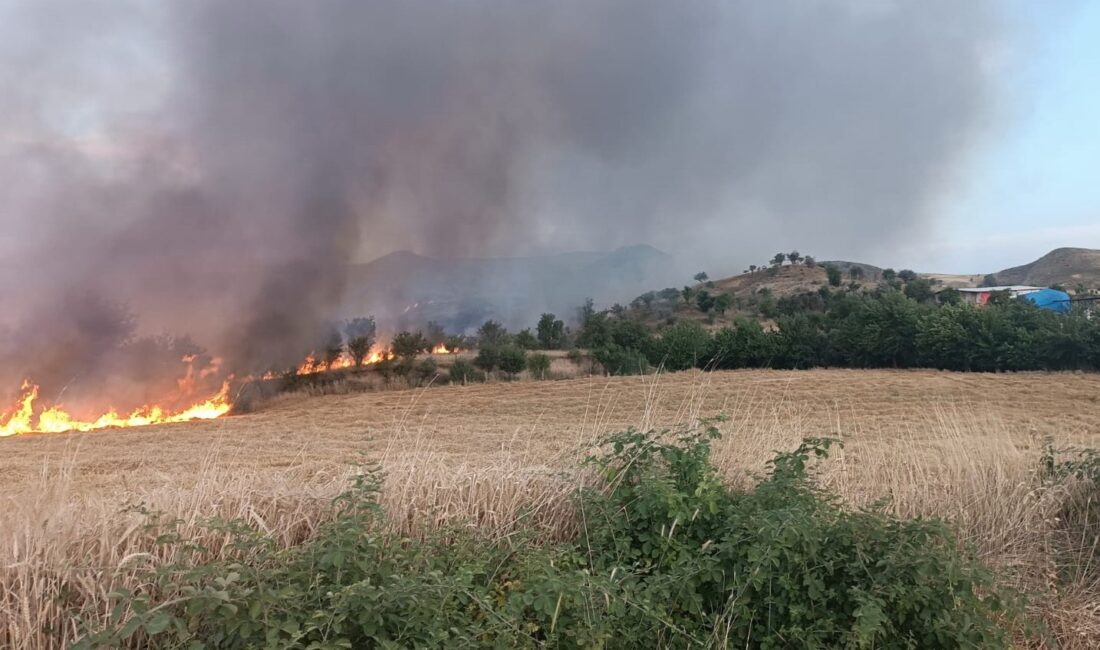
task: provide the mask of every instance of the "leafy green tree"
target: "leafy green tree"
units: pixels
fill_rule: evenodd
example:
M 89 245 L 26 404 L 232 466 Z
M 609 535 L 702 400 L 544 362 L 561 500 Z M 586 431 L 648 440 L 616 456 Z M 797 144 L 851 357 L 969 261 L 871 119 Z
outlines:
M 818 265 L 814 257 L 807 255 L 803 259 L 805 265 L 809 268 L 814 268 Z
M 705 282 L 710 278 L 706 272 L 699 272 L 692 277 L 698 283 L 703 283 Z
M 649 371 L 650 365 L 646 355 L 635 349 L 625 347 L 612 343 L 593 351 L 595 358 L 609 375 L 629 375 L 644 374 Z
M 797 265 L 803 258 L 797 250 L 795 250 L 789 253 L 788 253 L 786 257 L 790 261 L 791 265 Z
M 515 335 L 514 340 L 515 345 L 524 350 L 531 350 L 538 349 L 540 345 L 539 341 L 533 333 L 527 327 Z
M 492 372 L 500 365 L 502 348 L 495 346 L 487 346 L 478 348 L 478 353 L 473 362 L 476 367 L 487 372 Z
M 882 271 L 882 279 L 885 281 L 890 282 L 897 278 L 897 272 L 892 268 L 887 268 Z
M 962 294 L 958 289 L 952 288 L 948 288 L 941 291 L 937 294 L 938 301 L 942 304 L 947 305 L 954 305 L 962 303 Z
M 839 287 L 841 284 L 842 278 L 840 269 L 833 265 L 825 265 L 824 267 L 827 276 L 828 282 L 830 286 Z
M 771 265 L 775 267 L 781 266 L 787 258 L 786 253 L 778 253 L 771 259 Z
M 749 267 L 749 272 L 750 274 L 754 274 L 758 268 L 756 264 L 750 264 Z
M 982 287 L 990 287 L 999 286 L 998 280 L 994 274 L 988 274 L 984 276 L 982 281 L 980 285 Z
M 910 269 L 903 269 L 897 273 L 897 277 L 904 282 L 908 283 L 918 278 L 918 274 Z
M 692 301 L 695 294 L 695 291 L 692 287 L 686 286 L 681 290 L 680 294 L 684 300 L 685 304 L 690 305 Z
M 531 376 L 537 379 L 544 379 L 548 376 L 551 365 L 551 359 L 547 354 L 535 352 L 528 355 L 526 363 L 528 371 L 530 372 Z
M 931 302 L 936 297 L 930 279 L 919 278 L 909 282 L 905 285 L 904 292 L 905 296 L 917 302 Z
M 487 320 L 478 330 L 477 335 L 479 347 L 497 347 L 505 345 L 511 342 L 511 337 L 503 325 L 493 320 Z
M 404 359 L 411 359 L 428 349 L 428 343 L 423 335 L 420 331 L 414 332 L 403 331 L 395 335 L 391 343 L 391 347 L 393 354 Z
M 565 326 L 563 321 L 556 318 L 554 314 L 550 313 L 543 313 L 540 318 L 536 327 L 537 337 L 539 344 L 544 349 L 561 349 L 565 343 Z
M 705 364 L 707 360 L 705 356 L 711 341 L 711 336 L 702 325 L 694 321 L 683 321 L 662 330 L 660 338 L 655 347 L 654 362 L 672 371 L 681 370 Z
M 517 346 L 509 345 L 500 349 L 499 354 L 499 369 L 510 377 L 513 377 L 522 372 L 526 367 L 526 352 Z
M 719 295 L 714 299 L 713 306 L 714 310 L 724 315 L 729 308 L 733 305 L 733 297 L 729 294 L 724 293 Z
M 348 352 L 357 367 L 361 367 L 374 344 L 376 333 L 376 326 L 373 318 L 354 318 L 345 324 L 344 332 L 347 338 L 347 346 Z

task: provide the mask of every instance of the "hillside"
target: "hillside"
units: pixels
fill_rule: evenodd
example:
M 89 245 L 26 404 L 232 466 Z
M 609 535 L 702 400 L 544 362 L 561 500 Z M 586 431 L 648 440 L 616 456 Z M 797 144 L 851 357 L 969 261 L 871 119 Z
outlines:
M 627 301 L 646 290 L 672 282 L 676 275 L 672 257 L 650 246 L 637 245 L 606 252 L 574 252 L 555 255 L 509 258 L 437 259 L 405 251 L 394 253 L 350 269 L 343 311 L 346 315 L 374 314 L 383 326 L 400 327 L 421 325 L 430 319 L 438 322 L 450 331 L 461 332 L 476 327 L 490 317 L 510 327 L 527 327 L 543 312 L 571 313 L 589 297 L 602 304 Z
M 1056 249 L 1031 263 L 1003 270 L 993 274 L 1000 285 L 1021 284 L 1041 286 L 1060 284 L 1070 289 L 1075 289 L 1079 284 L 1092 288 L 1100 287 L 1100 250 L 1068 247 Z

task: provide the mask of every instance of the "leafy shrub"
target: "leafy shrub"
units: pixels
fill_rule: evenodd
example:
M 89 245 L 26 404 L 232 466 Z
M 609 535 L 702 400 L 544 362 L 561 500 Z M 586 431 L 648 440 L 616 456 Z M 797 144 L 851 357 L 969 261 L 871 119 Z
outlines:
M 514 344 L 520 348 L 526 350 L 534 350 L 540 347 L 539 341 L 533 333 L 528 329 L 523 329 L 514 336 Z
M 77 648 L 116 647 L 125 643 L 144 647 L 281 648 L 435 647 L 614 648 L 710 646 L 768 648 L 802 647 L 901 648 L 1000 648 L 1007 643 L 995 621 L 1015 615 L 1013 604 L 1000 595 L 985 569 L 957 550 L 956 541 L 941 521 L 903 521 L 872 512 L 849 513 L 808 478 L 809 462 L 826 456 L 832 440 L 808 439 L 793 452 L 777 454 L 756 487 L 739 491 L 723 485 L 709 455 L 717 429 L 711 426 L 676 434 L 630 431 L 611 435 L 585 463 L 603 478 L 603 486 L 580 491 L 578 502 L 585 515 L 582 537 L 557 544 L 536 544 L 522 533 L 494 542 L 463 526 L 413 541 L 382 532 L 384 515 L 376 499 L 382 481 L 376 472 L 365 472 L 333 503 L 330 520 L 303 544 L 285 551 L 243 521 L 207 521 L 205 527 L 226 541 L 230 557 L 202 563 L 203 547 L 179 534 L 179 523 L 151 515 L 151 529 L 163 543 L 186 549 L 164 565 L 139 570 L 142 587 L 115 593 L 110 625 L 85 637 Z
M 457 358 L 449 369 L 449 378 L 452 383 L 459 383 L 463 384 L 484 382 L 486 378 L 485 372 L 481 371 L 472 363 L 466 359 L 462 358 Z
M 547 354 L 541 353 L 532 353 L 527 356 L 526 364 L 529 371 L 534 378 L 541 379 L 545 379 L 548 375 L 551 364 L 551 359 Z
M 604 368 L 609 375 L 629 375 L 644 374 L 649 371 L 649 362 L 646 356 L 638 350 L 621 346 L 611 342 L 606 346 L 593 351 L 595 358 Z
M 694 321 L 683 321 L 663 330 L 654 355 L 654 361 L 662 364 L 669 370 L 681 370 L 705 364 L 707 360 L 706 354 L 710 345 L 711 336 L 703 326 Z
M 483 346 L 479 348 L 478 353 L 473 362 L 476 367 L 486 372 L 491 372 L 497 368 L 500 364 L 501 358 L 501 348 L 496 346 Z
M 521 373 L 526 367 L 527 358 L 524 350 L 516 346 L 511 345 L 500 348 L 499 353 L 499 367 L 501 371 L 511 376 Z

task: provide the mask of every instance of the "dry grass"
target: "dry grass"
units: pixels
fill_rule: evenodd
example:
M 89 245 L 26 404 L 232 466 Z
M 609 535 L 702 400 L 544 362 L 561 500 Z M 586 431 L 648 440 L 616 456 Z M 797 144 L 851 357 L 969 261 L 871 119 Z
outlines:
M 777 449 L 793 447 L 804 436 L 836 436 L 847 445 L 825 468 L 821 480 L 855 507 L 888 498 L 888 510 L 905 516 L 938 515 L 951 519 L 959 533 L 1017 585 L 1037 594 L 1034 606 L 1067 648 L 1100 646 L 1100 586 L 1097 582 L 1096 522 L 1056 520 L 1077 495 L 1072 486 L 1042 490 L 1034 474 L 1045 436 L 1060 445 L 1100 446 L 1100 375 L 992 375 L 875 371 L 741 371 L 709 374 L 693 372 L 646 378 L 593 378 L 280 399 L 254 414 L 204 423 L 85 434 L 0 439 L 0 495 L 0 648 L 61 648 L 79 632 L 62 610 L 59 594 L 105 616 L 109 590 L 133 580 L 135 565 L 164 560 L 136 515 L 121 512 L 124 504 L 142 502 L 192 523 L 213 514 L 244 517 L 288 545 L 306 538 L 319 523 L 327 501 L 345 486 L 354 464 L 365 458 L 381 461 L 389 476 L 383 498 L 394 526 L 412 534 L 423 525 L 463 522 L 505 535 L 518 524 L 537 527 L 549 538 L 568 536 L 574 525 L 568 497 L 577 479 L 567 471 L 595 435 L 629 426 L 644 428 L 674 426 L 719 413 L 730 415 L 716 459 L 732 481 L 747 481 Z

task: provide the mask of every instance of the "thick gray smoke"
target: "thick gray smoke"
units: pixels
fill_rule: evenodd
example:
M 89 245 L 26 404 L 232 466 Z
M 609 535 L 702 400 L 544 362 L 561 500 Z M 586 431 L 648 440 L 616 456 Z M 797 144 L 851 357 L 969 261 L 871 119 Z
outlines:
M 987 116 L 988 64 L 999 26 L 988 2 L 860 0 L 524 0 L 181 0 L 159 3 L 83 0 L 0 0 L 0 180 L 6 189 L 0 248 L 10 370 L 31 371 L 26 352 L 46 345 L 70 295 L 92 295 L 130 306 L 145 331 L 186 331 L 242 369 L 287 363 L 312 346 L 343 293 L 347 263 L 401 249 L 452 257 L 611 247 L 643 241 L 730 272 L 792 245 L 820 255 L 856 254 L 918 233 Z M 67 341 L 90 334 L 66 322 Z

